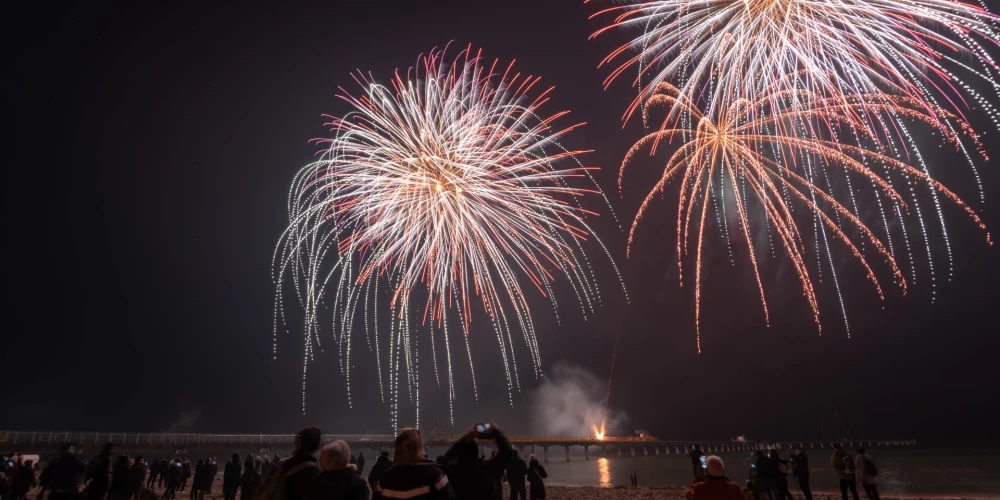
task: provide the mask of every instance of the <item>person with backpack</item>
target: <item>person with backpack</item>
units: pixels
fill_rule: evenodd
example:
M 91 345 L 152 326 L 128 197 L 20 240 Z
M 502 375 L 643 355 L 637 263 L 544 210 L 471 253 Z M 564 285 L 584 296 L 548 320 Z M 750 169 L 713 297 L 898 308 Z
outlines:
M 367 479 L 370 487 L 372 491 L 376 491 L 376 487 L 381 477 L 392 465 L 388 451 L 381 451 L 380 455 L 377 458 L 376 462 L 370 472 Z
M 527 478 L 529 485 L 529 496 L 530 500 L 544 500 L 546 496 L 545 486 L 543 480 L 547 477 L 547 473 L 544 467 L 540 465 L 535 455 L 529 455 Z
M 455 492 L 449 482 L 449 476 L 433 461 L 426 458 L 421 431 L 414 428 L 404 428 L 394 441 L 394 453 L 392 465 L 378 480 L 375 492 L 375 498 L 421 500 L 456 500 Z
M 324 447 L 321 451 L 321 465 L 323 472 L 316 477 L 311 491 L 307 496 L 306 500 L 368 500 L 369 496 L 368 484 L 358 473 L 355 466 L 350 465 L 350 447 L 345 441 L 334 441 Z
M 855 463 L 853 459 L 842 447 L 840 443 L 833 443 L 834 450 L 830 460 L 831 465 L 838 475 L 843 500 L 848 500 L 847 492 L 849 488 L 854 500 L 860 500 L 857 492 L 855 470 Z
M 877 476 L 878 472 L 874 460 L 868 455 L 863 447 L 857 449 L 857 455 L 855 460 L 860 472 L 860 481 L 869 500 L 879 500 L 879 496 L 877 488 Z
M 320 428 L 313 426 L 303 428 L 297 433 L 295 439 L 295 452 L 292 456 L 284 460 L 277 466 L 280 471 L 277 480 L 283 484 L 285 498 L 276 500 L 304 500 L 311 488 L 314 480 L 320 473 L 316 453 L 319 449 L 322 438 Z
M 794 500 L 793 494 L 789 493 L 787 476 L 789 471 L 788 461 L 781 458 L 779 452 L 775 449 L 770 450 L 769 458 L 775 466 L 775 488 L 777 495 L 780 500 Z
M 812 500 L 811 490 L 809 480 L 809 474 L 808 457 L 801 448 L 795 448 L 791 457 L 790 462 L 793 475 L 798 481 L 801 490 L 806 500 Z
M 240 454 L 234 453 L 230 461 L 226 463 L 224 470 L 223 483 L 223 494 L 225 500 L 235 500 L 236 495 L 240 486 L 242 472 L 242 467 L 240 461 Z

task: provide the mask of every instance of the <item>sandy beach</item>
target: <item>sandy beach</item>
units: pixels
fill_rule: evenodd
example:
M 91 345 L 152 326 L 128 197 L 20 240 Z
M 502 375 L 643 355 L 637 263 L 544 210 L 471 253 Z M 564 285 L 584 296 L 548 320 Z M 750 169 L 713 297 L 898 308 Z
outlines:
M 551 485 L 546 488 L 547 500 L 686 500 L 687 486 L 647 487 L 614 486 L 610 487 L 578 486 L 557 486 Z M 951 495 L 899 495 L 887 494 L 880 497 L 887 500 L 953 500 L 996 499 L 1000 497 Z M 206 496 L 206 500 L 223 499 L 221 479 L 220 474 L 214 483 L 211 492 Z M 841 500 L 840 492 L 813 492 L 814 500 Z M 188 500 L 190 493 L 188 489 L 177 494 L 176 500 Z M 34 500 L 39 490 L 36 488 L 29 493 L 28 498 Z M 509 491 L 505 483 L 503 496 L 505 500 L 510 498 Z M 158 487 L 153 489 L 158 495 L 162 495 L 164 489 Z M 801 494 L 794 494 L 796 500 L 805 500 Z M 862 495 L 862 500 L 867 499 Z

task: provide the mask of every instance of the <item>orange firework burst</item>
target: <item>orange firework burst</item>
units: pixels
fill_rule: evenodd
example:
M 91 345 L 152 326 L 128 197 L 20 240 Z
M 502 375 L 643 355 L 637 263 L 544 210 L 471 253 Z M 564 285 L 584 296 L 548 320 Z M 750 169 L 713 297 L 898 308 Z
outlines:
M 670 109 L 662 124 L 639 140 L 628 152 L 619 171 L 619 189 L 626 168 L 641 150 L 653 154 L 661 143 L 680 143 L 665 164 L 662 176 L 644 200 L 632 224 L 629 237 L 629 254 L 636 230 L 653 200 L 672 180 L 681 179 L 677 209 L 677 252 L 682 286 L 684 259 L 694 246 L 694 284 L 697 345 L 701 352 L 700 327 L 702 252 L 710 199 L 714 199 L 716 212 L 724 222 L 728 211 L 736 219 L 738 238 L 745 240 L 767 322 L 768 310 L 748 212 L 763 213 L 769 240 L 773 235 L 790 260 L 819 330 L 820 324 L 819 303 L 806 261 L 806 246 L 792 205 L 803 206 L 815 225 L 817 252 L 824 245 L 839 297 L 839 285 L 832 262 L 828 240 L 840 241 L 864 270 L 879 297 L 884 299 L 882 287 L 865 254 L 866 242 L 886 262 L 903 294 L 908 284 L 897 263 L 888 222 L 885 222 L 885 242 L 860 219 L 851 179 L 870 183 L 884 221 L 887 208 L 902 218 L 917 202 L 912 186 L 919 182 L 963 209 L 983 231 L 985 227 L 975 212 L 951 191 L 924 171 L 896 158 L 912 138 L 906 128 L 894 128 L 907 123 L 932 127 L 947 143 L 960 148 L 965 141 L 979 147 L 978 137 L 964 121 L 942 108 L 927 109 L 926 103 L 909 97 L 859 94 L 830 98 L 802 89 L 791 89 L 778 85 L 753 100 L 739 99 L 726 106 L 704 112 L 679 89 L 669 83 L 659 83 L 646 103 L 647 109 Z M 836 174 L 846 181 L 847 190 L 834 190 L 829 179 Z M 852 210 L 837 199 L 841 192 L 850 193 Z M 719 229 L 728 235 L 728 224 Z M 907 194 L 896 185 L 906 186 Z

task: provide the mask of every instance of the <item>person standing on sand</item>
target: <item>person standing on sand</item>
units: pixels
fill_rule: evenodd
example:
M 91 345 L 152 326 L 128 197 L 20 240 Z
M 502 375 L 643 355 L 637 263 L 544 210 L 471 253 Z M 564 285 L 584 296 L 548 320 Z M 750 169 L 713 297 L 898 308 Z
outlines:
M 531 454 L 529 457 L 529 462 L 527 475 L 527 479 L 530 485 L 529 490 L 530 500 L 544 500 L 546 496 L 545 486 L 543 480 L 547 477 L 547 473 L 544 467 L 540 465 L 535 455 Z
M 356 463 L 357 468 L 357 472 L 359 475 L 363 474 L 365 463 L 365 459 L 363 453 L 359 453 Z
M 189 459 L 185 457 L 182 463 L 182 468 L 180 481 L 180 485 L 177 491 L 183 491 L 187 486 L 188 481 L 191 476 L 191 464 Z
M 87 467 L 86 480 L 89 481 L 87 488 L 87 498 L 90 500 L 103 500 L 107 493 L 110 484 L 112 464 L 113 463 L 112 454 L 116 448 L 113 443 L 108 442 L 103 445 L 102 450 L 98 456 L 88 463 Z
M 759 489 L 758 496 L 762 498 L 766 496 L 769 500 L 775 500 L 776 485 L 777 477 L 777 465 L 761 450 L 756 451 L 756 472 L 758 479 Z
M 259 471 L 261 464 L 261 459 L 257 458 L 247 462 L 246 461 L 240 483 L 240 500 L 251 500 L 254 495 L 262 483 L 262 477 Z
M 142 497 L 140 496 L 146 476 L 146 465 L 142 456 L 137 456 L 134 461 L 133 465 L 128 469 L 128 487 L 127 500 L 138 500 Z
M 688 453 L 691 460 L 692 467 L 692 471 L 694 476 L 698 476 L 702 473 L 701 468 L 701 459 L 704 455 L 700 448 L 697 444 L 692 446 L 692 451 Z
M 507 438 L 494 422 L 490 422 L 488 429 L 481 434 L 475 425 L 460 439 L 451 446 L 444 456 L 444 461 L 447 465 L 446 472 L 457 497 L 462 499 L 493 500 L 498 494 L 502 497 L 502 478 L 513 454 L 513 450 Z M 479 451 L 477 439 L 492 439 L 497 452 L 496 456 L 488 460 L 478 459 Z
M 513 500 L 527 500 L 526 493 L 526 487 L 525 483 L 528 467 L 524 460 L 520 458 L 518 450 L 513 450 L 513 455 L 506 469 L 506 477 L 507 481 L 510 486 L 510 499 Z
M 26 460 L 18 469 L 16 473 L 11 479 L 11 483 L 10 492 L 14 500 L 25 500 L 28 492 L 37 485 L 34 469 L 32 460 Z
M 367 478 L 370 487 L 374 492 L 382 475 L 393 465 L 390 460 L 388 451 L 382 451 L 376 461 Z
M 160 462 L 159 477 L 159 487 L 164 487 L 164 483 L 166 482 L 168 473 L 170 469 L 170 461 L 165 458 Z
M 809 476 L 808 457 L 801 448 L 795 448 L 790 461 L 793 475 L 798 481 L 801 490 L 806 500 L 812 500 L 811 490 L 809 480 Z
M 156 459 L 152 464 L 149 471 L 149 479 L 145 487 L 152 489 L 155 485 L 160 472 L 160 459 Z
M 776 478 L 775 484 L 777 496 L 781 500 L 794 500 L 793 495 L 789 492 L 787 475 L 789 471 L 788 461 L 781 458 L 779 452 L 773 448 L 770 452 L 769 458 L 775 466 Z
M 129 491 L 128 487 L 129 483 L 129 457 L 126 455 L 120 455 L 112 470 L 112 475 L 110 485 L 107 496 L 107 500 L 126 500 Z
M 225 500 L 235 500 L 236 495 L 240 485 L 242 471 L 242 467 L 240 463 L 240 454 L 234 453 L 230 461 L 226 463 L 224 470 L 223 481 L 223 494 Z
M 281 462 L 277 474 L 282 474 L 285 485 L 286 500 L 303 500 L 309 492 L 313 482 L 320 472 L 316 455 L 322 440 L 321 430 L 313 425 L 302 429 L 295 436 L 295 452 L 293 456 Z
M 414 428 L 404 428 L 394 441 L 393 465 L 381 476 L 376 487 L 376 496 L 391 499 L 426 500 L 455 500 L 456 494 L 449 482 L 449 476 L 433 461 L 426 459 L 421 432 Z M 483 498 L 479 496 L 470 496 L 465 498 Z
M 205 479 L 206 470 L 205 466 L 206 460 L 201 458 L 194 467 L 194 470 L 191 487 L 189 498 L 192 500 L 197 500 L 202 490 L 202 486 Z
M 717 456 L 708 456 L 706 460 L 706 470 L 702 481 L 694 482 L 687 491 L 687 500 L 745 500 L 745 496 L 738 484 L 729 480 L 725 475 L 725 468 L 722 459 Z
M 830 460 L 832 468 L 837 472 L 843 500 L 848 500 L 847 492 L 849 488 L 854 500 L 860 500 L 857 491 L 856 485 L 855 462 L 843 449 L 840 443 L 833 443 L 834 450 Z
M 269 456 L 264 455 L 263 462 L 260 467 L 260 473 L 263 480 L 269 477 L 274 467 Z
M 322 448 L 320 461 L 323 472 L 314 479 L 312 488 L 305 500 L 368 500 L 369 492 L 367 483 L 358 473 L 355 465 L 349 464 L 351 455 L 349 445 L 343 441 L 335 441 Z
M 877 468 L 872 458 L 868 455 L 863 447 L 857 449 L 857 455 L 855 462 L 859 472 L 858 477 L 869 500 L 879 500 L 879 496 L 877 488 Z

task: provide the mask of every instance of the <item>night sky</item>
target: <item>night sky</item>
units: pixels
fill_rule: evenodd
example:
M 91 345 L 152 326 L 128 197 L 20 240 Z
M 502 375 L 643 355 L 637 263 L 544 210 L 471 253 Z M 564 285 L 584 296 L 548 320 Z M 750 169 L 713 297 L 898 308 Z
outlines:
M 308 140 L 328 136 L 322 115 L 347 111 L 335 97 L 339 85 L 355 93 L 351 70 L 369 71 L 383 81 L 433 47 L 473 45 L 556 88 L 547 111 L 573 110 L 569 119 L 588 123 L 570 144 L 597 151 L 586 156 L 625 230 L 662 167 L 662 157 L 641 162 L 619 194 L 614 180 L 623 154 L 643 131 L 637 121 L 621 127 L 621 114 L 634 94 L 624 78 L 605 92 L 599 61 L 626 38 L 622 32 L 587 41 L 603 21 L 587 20 L 600 6 L 573 0 L 410 2 L 328 2 L 282 6 L 91 2 L 59 7 L 32 1 L 9 13 L 5 102 L 5 326 L 0 337 L 0 371 L 5 377 L 0 428 L 30 430 L 289 432 L 312 422 L 331 432 L 389 432 L 388 405 L 380 402 L 369 355 L 360 353 L 354 368 L 353 409 L 349 409 L 335 350 L 327 348 L 309 368 L 308 414 L 300 412 L 302 341 L 297 331 L 279 337 L 277 361 L 271 359 L 273 309 L 272 252 L 286 221 L 286 195 L 293 175 L 319 148 Z M 692 289 L 678 287 L 675 250 L 676 191 L 672 191 L 644 220 L 631 259 L 625 259 L 625 236 L 596 197 L 587 201 L 601 216 L 594 227 L 620 266 L 631 301 L 626 303 L 614 274 L 597 247 L 588 248 L 605 300 L 595 319 L 580 320 L 567 289 L 560 289 L 563 323 L 557 326 L 543 296 L 532 297 L 546 373 L 555 362 L 570 362 L 606 380 L 618 328 L 621 332 L 610 405 L 628 414 L 625 432 L 642 427 L 665 439 L 726 439 L 741 434 L 760 439 L 911 438 L 942 444 L 1000 442 L 997 355 L 1000 257 L 955 207 L 945 206 L 955 257 L 954 279 L 948 282 L 945 250 L 935 235 L 936 302 L 932 303 L 926 256 L 916 247 L 918 279 L 905 297 L 898 293 L 885 266 L 874 266 L 887 291 L 884 305 L 842 248 L 835 251 L 852 331 L 848 340 L 830 280 L 818 284 L 824 329 L 819 337 L 786 261 L 771 259 L 762 267 L 773 321 L 766 329 L 744 247 L 734 248 L 736 267 L 718 238 L 705 261 L 702 355 L 696 354 Z M 456 426 L 491 418 L 514 432 L 530 432 L 530 392 L 537 385 L 523 362 L 524 389 L 508 402 L 495 338 L 483 323 L 472 333 L 480 400 L 477 405 L 467 384 L 459 386 Z M 972 171 L 947 155 L 931 156 L 932 173 L 969 201 L 995 233 L 1000 232 L 1000 188 L 995 161 L 980 165 L 987 201 L 980 204 Z M 421 377 L 423 421 L 448 418 L 443 393 L 428 371 Z M 993 155 L 1000 155 L 987 124 L 978 124 Z M 413 409 L 404 404 L 403 424 Z

